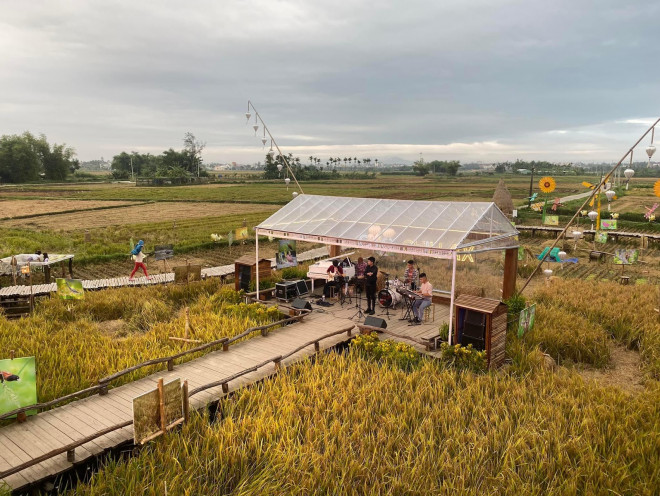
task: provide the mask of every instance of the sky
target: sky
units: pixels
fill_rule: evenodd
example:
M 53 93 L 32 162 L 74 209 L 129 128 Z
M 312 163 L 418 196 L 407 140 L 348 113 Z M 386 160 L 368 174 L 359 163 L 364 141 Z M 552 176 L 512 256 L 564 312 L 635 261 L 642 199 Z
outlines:
M 660 2 L 597 0 L 493 0 L 319 1 L 315 0 L 117 1 L 4 0 L 0 6 L 0 134 L 44 133 L 49 141 L 73 146 L 81 160 L 109 159 L 125 150 L 157 154 L 168 148 L 181 149 L 184 134 L 189 131 L 206 144 L 204 162 L 255 162 L 264 159 L 263 127 L 256 134 L 244 116 L 250 99 L 283 152 L 298 156 L 378 158 L 382 161 L 405 159 L 480 161 L 543 160 L 567 162 L 618 161 L 660 114 Z

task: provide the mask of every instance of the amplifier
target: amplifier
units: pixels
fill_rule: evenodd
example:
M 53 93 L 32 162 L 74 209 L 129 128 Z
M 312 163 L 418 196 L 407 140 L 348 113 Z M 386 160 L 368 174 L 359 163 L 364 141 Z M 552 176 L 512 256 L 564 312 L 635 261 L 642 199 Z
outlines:
M 276 289 L 275 293 L 277 299 L 281 300 L 286 301 L 292 300 L 298 296 L 298 290 L 296 281 L 287 281 L 280 283 L 276 283 L 275 287 Z

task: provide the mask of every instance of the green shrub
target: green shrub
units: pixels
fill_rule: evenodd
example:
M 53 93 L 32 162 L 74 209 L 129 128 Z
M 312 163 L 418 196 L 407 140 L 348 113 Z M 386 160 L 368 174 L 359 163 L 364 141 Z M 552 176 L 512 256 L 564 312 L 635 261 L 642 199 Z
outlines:
M 420 354 L 412 346 L 390 340 L 380 341 L 376 331 L 366 335 L 358 335 L 351 343 L 351 349 L 364 358 L 384 362 L 390 365 L 393 365 L 405 371 L 409 371 L 416 367 L 419 363 L 421 358 Z

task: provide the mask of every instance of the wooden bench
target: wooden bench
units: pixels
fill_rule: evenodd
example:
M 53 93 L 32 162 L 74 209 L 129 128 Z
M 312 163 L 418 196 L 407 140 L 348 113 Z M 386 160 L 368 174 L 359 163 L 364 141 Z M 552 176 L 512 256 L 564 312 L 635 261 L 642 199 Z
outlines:
M 12 297 L 0 299 L 0 308 L 2 308 L 2 312 L 7 319 L 14 319 L 19 318 L 22 316 L 30 314 L 31 310 L 30 300 L 30 296 L 12 296 Z

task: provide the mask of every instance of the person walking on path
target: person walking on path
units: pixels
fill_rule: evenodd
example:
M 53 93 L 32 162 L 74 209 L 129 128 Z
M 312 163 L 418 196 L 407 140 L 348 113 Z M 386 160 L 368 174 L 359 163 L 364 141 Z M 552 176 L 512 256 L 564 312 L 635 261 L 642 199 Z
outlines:
M 129 281 L 134 279 L 134 276 L 139 267 L 143 271 L 145 276 L 150 279 L 149 274 L 148 276 L 146 265 L 144 264 L 144 260 L 146 256 L 143 250 L 144 246 L 144 241 L 141 239 L 131 252 L 131 254 L 135 260 L 135 264 L 134 268 L 129 277 Z

